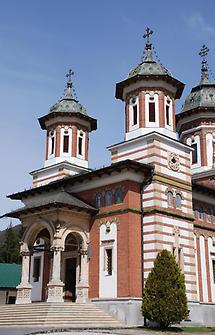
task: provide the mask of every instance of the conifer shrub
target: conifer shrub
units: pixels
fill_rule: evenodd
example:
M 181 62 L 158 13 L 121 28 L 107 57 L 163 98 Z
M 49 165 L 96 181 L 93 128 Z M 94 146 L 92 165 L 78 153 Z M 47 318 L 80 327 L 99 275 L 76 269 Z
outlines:
M 179 323 L 188 316 L 187 300 L 185 288 L 185 281 L 184 276 L 179 267 L 173 255 L 168 250 L 164 250 L 157 254 L 157 257 L 154 262 L 154 266 L 148 276 L 144 290 L 142 305 L 142 314 L 150 321 L 158 323 L 163 330 L 172 324 Z

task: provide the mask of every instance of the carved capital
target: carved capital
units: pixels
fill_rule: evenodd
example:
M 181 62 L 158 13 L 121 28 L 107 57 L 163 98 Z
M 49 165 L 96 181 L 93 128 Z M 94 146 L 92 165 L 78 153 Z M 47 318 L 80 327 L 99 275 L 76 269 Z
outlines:
M 54 253 L 59 252 L 65 250 L 60 246 L 51 246 L 50 249 L 51 252 L 56 252 Z

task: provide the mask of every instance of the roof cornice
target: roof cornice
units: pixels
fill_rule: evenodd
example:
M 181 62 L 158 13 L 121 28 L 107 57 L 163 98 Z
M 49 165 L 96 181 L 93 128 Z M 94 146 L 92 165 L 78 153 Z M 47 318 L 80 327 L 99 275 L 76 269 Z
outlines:
M 104 175 L 110 175 L 114 172 L 121 173 L 121 171 L 126 169 L 129 170 L 133 170 L 136 172 L 143 172 L 149 174 L 153 173 L 154 167 L 148 164 L 141 163 L 131 160 L 125 160 L 105 167 L 78 175 L 65 177 L 59 180 L 54 181 L 42 186 L 37 187 L 26 190 L 12 194 L 8 195 L 7 197 L 13 200 L 20 200 L 24 198 L 45 192 L 49 192 L 49 191 L 62 186 L 66 186 L 69 184 L 81 183 L 87 180 L 91 180 L 94 178 L 100 178 Z

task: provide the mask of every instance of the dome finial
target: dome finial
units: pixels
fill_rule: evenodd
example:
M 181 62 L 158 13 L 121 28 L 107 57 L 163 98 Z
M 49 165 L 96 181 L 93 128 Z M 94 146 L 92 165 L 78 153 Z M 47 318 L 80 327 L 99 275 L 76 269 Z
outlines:
M 65 96 L 68 97 L 72 97 L 72 77 L 74 74 L 74 73 L 70 68 L 68 72 L 66 75 L 66 76 L 68 79 L 67 83 L 67 87 Z
M 203 45 L 199 53 L 199 54 L 202 58 L 201 76 L 201 81 L 206 79 L 207 81 L 209 78 L 208 71 L 208 67 L 206 57 L 209 51 L 209 48 L 205 45 Z
M 153 33 L 153 31 L 148 27 L 146 28 L 146 32 L 143 36 L 144 39 L 146 39 L 146 46 L 145 44 L 146 55 L 144 61 L 153 61 L 152 54 L 152 43 L 150 41 L 150 35 L 154 34 Z

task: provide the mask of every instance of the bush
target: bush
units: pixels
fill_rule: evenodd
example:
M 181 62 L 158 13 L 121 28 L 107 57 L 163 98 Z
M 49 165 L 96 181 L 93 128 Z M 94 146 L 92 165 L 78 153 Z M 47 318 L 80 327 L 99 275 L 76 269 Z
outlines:
M 185 288 L 185 279 L 173 255 L 168 250 L 164 250 L 158 254 L 154 262 L 154 266 L 147 279 L 144 291 L 142 306 L 142 314 L 149 320 L 158 323 L 161 328 L 166 328 L 172 324 L 179 323 L 188 316 L 187 300 Z

